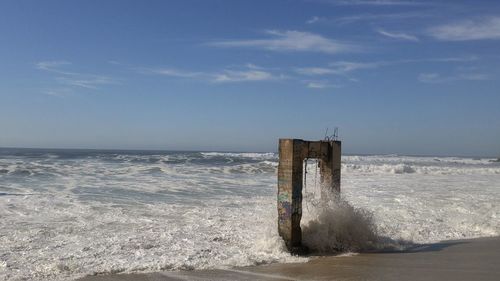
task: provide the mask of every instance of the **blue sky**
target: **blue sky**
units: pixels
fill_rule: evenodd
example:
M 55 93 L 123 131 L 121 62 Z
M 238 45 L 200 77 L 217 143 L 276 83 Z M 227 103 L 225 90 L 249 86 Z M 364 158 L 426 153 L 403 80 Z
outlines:
M 212 150 L 243 151 L 275 151 L 279 137 L 322 139 L 327 128 L 339 127 L 345 153 L 380 153 L 494 156 L 500 155 L 500 1 L 325 0 L 279 1 L 0 1 L 0 147 L 21 147 Z

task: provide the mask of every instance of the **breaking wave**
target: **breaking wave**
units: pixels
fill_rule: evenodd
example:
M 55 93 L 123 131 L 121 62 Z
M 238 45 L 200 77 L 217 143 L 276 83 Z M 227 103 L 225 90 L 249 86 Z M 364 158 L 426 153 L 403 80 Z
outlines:
M 277 154 L 273 153 L 90 151 L 54 150 L 2 150 L 0 154 L 0 280 L 71 280 L 81 276 L 102 273 L 215 268 L 279 262 L 302 262 L 307 259 L 292 256 L 286 251 L 282 240 L 277 233 L 276 187 Z M 488 159 L 392 156 L 343 156 L 341 197 L 322 206 L 317 204 L 315 167 L 311 164 L 304 189 L 303 222 L 304 242 L 317 252 L 355 251 L 404 245 L 401 241 L 428 243 L 444 240 L 500 235 L 500 164 Z
M 305 224 L 302 228 L 303 234 L 303 242 L 312 252 L 323 253 L 354 252 L 375 249 L 378 245 L 378 237 L 376 233 L 376 227 L 371 213 L 363 209 L 355 208 L 339 196 L 331 196 L 329 200 L 323 201 L 311 208 L 309 218 L 304 218 Z
M 500 167 L 478 166 L 461 167 L 451 166 L 428 166 L 405 164 L 351 164 L 347 163 L 342 165 L 343 170 L 346 172 L 362 173 L 383 174 L 425 174 L 448 175 L 459 174 L 463 175 L 470 174 L 500 174 Z
M 396 240 L 381 235 L 378 231 L 375 219 L 372 212 L 360 207 L 355 207 L 350 203 L 340 194 L 334 191 L 326 192 L 321 192 L 318 185 L 313 189 L 309 189 L 304 193 L 303 204 L 303 217 L 301 223 L 303 242 L 306 247 L 314 254 L 338 254 L 348 252 L 373 251 L 376 250 L 402 250 L 412 245 L 412 241 Z

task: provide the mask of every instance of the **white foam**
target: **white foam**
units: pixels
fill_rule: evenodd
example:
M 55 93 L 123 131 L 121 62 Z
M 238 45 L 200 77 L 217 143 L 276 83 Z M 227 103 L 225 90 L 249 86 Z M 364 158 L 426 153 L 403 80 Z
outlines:
M 214 202 L 178 205 L 172 204 L 151 204 L 118 206 L 110 204 L 86 204 L 82 202 L 75 202 L 73 198 L 51 198 L 34 196 L 8 198 L 8 202 L 1 198 L 2 232 L 0 239 L 0 247 L 7 270 L 2 277 L 8 278 L 11 273 L 17 278 L 25 278 L 43 280 L 60 280 L 98 273 L 148 271 L 209 268 L 229 266 L 240 266 L 273 262 L 301 261 L 285 252 L 283 242 L 277 235 L 275 221 L 276 214 L 268 211 L 274 209 L 273 202 L 267 198 L 257 198 L 241 200 L 223 200 L 218 203 Z M 16 210 L 11 210 L 11 206 L 16 206 Z M 22 217 L 23 223 L 18 222 Z
M 451 157 L 421 157 L 399 156 L 342 156 L 342 169 L 347 172 L 371 173 L 380 174 L 404 174 L 408 173 L 427 174 L 441 174 L 448 175 L 459 174 L 463 175 L 472 174 L 500 174 L 500 164 L 491 161 L 493 159 L 479 159 Z
M 305 259 L 290 256 L 285 250 L 282 239 L 277 235 L 276 192 L 276 154 L 251 155 L 245 154 L 223 155 L 236 160 L 211 165 L 198 159 L 205 156 L 205 161 L 217 155 L 182 154 L 154 155 L 109 155 L 71 159 L 52 157 L 45 159 L 0 158 L 0 169 L 9 170 L 0 174 L 0 279 L 67 280 L 88 274 L 101 273 L 213 268 L 276 262 L 299 262 Z M 500 177 L 498 164 L 485 159 L 392 156 L 343 156 L 342 195 L 346 202 L 309 213 L 315 198 L 306 196 L 315 186 L 315 166 L 309 166 L 304 205 L 304 239 L 314 248 L 327 251 L 332 248 L 354 251 L 369 247 L 373 232 L 394 242 L 400 239 L 421 243 L 451 239 L 500 235 Z M 322 230 L 327 234 L 311 238 Z
M 202 152 L 201 154 L 205 156 L 211 157 L 215 156 L 232 157 L 250 158 L 257 159 L 274 159 L 277 157 L 276 153 L 240 153 L 220 152 Z

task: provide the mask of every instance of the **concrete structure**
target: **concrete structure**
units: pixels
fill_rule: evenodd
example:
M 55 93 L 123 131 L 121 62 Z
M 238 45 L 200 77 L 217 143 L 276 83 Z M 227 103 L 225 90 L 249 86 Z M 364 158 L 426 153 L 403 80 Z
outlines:
M 278 228 L 280 236 L 284 239 L 288 249 L 293 253 L 300 253 L 305 250 L 301 243 L 302 237 L 300 222 L 302 215 L 303 165 L 306 158 L 315 158 L 319 159 L 322 193 L 333 190 L 340 193 L 340 173 L 341 141 L 306 141 L 299 139 L 279 139 L 278 190 Z

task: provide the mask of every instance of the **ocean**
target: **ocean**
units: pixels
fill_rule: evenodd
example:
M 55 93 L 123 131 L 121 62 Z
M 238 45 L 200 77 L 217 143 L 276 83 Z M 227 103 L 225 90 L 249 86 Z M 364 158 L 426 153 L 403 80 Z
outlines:
M 306 262 L 308 258 L 289 255 L 277 233 L 276 193 L 277 189 L 277 153 L 267 153 L 65 150 L 33 149 L 0 149 L 0 280 L 70 280 L 91 274 L 217 268 L 271 263 Z M 412 244 L 431 243 L 439 241 L 500 235 L 500 163 L 487 158 L 441 157 L 421 157 L 394 155 L 352 156 L 342 156 L 342 202 L 331 206 L 333 211 L 326 213 L 317 201 L 319 180 L 315 163 L 311 160 L 306 167 L 308 171 L 305 185 L 302 223 L 305 242 L 323 252 L 336 248 L 346 252 L 355 252 L 371 247 L 404 247 Z

